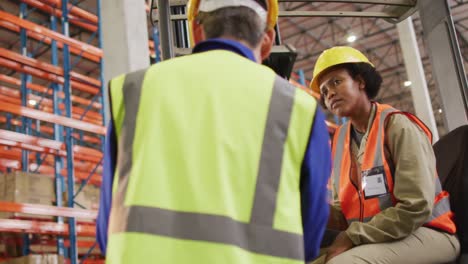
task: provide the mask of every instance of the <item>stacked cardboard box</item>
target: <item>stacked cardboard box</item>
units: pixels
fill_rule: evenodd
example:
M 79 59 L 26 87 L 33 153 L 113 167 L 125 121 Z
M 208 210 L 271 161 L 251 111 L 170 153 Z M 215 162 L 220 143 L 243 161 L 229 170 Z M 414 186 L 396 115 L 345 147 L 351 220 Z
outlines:
M 36 244 L 38 245 L 31 245 L 30 248 L 33 252 L 44 254 L 52 253 L 56 253 L 57 252 L 57 248 L 56 246 L 46 245 Z M 78 247 L 77 250 L 78 254 L 81 255 L 87 254 L 89 250 L 90 250 L 90 247 Z M 101 253 L 99 248 L 100 247 L 96 245 L 91 252 L 89 252 L 92 255 L 100 255 Z M 79 236 L 78 241 L 85 241 L 85 239 Z M 89 238 L 90 240 L 95 241 L 95 238 Z
M 48 205 L 52 205 L 55 199 L 55 195 L 53 179 L 47 176 L 38 174 L 22 172 L 12 172 L 14 173 L 0 174 L 0 200 L 19 203 L 26 203 Z M 53 218 L 50 216 L 31 215 L 19 213 L 7 212 L 0 212 L 0 218 L 8 218 L 17 217 L 32 218 L 51 219 Z
M 74 208 L 89 210 L 98 210 L 100 194 L 100 188 L 93 185 L 87 184 L 89 185 L 85 185 L 75 198 L 74 201 L 75 201 Z M 95 221 L 92 219 L 84 219 L 78 218 L 77 220 L 80 222 L 90 223 Z M 63 197 L 63 204 L 67 206 L 68 199 L 68 195 L 66 192 Z M 80 184 L 76 183 L 75 186 L 75 193 L 80 188 Z M 65 190 L 67 190 L 67 184 L 65 184 Z
M 2 263 L 13 264 L 64 264 L 65 262 L 63 256 L 61 256 L 54 254 L 45 254 L 43 255 L 30 255 L 12 259 L 6 260 L 6 262 L 2 262 Z
M 86 185 L 82 190 L 75 198 L 75 202 L 82 206 L 83 207 L 75 206 L 75 208 L 80 208 L 84 207 L 84 209 L 91 210 L 98 210 L 99 202 L 100 191 L 99 187 L 98 187 L 91 185 Z M 78 185 L 77 184 L 76 189 L 80 186 Z

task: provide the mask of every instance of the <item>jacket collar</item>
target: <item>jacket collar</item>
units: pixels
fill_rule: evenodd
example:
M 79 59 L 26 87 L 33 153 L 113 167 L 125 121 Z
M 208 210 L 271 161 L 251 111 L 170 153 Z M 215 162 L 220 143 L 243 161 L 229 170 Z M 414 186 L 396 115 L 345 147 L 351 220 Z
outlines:
M 227 39 L 219 38 L 215 38 L 213 39 L 209 39 L 205 41 L 199 43 L 193 48 L 193 53 L 197 53 L 209 51 L 214 50 L 225 50 L 233 52 L 238 54 L 255 62 L 256 62 L 254 55 L 252 50 L 246 46 L 236 41 Z

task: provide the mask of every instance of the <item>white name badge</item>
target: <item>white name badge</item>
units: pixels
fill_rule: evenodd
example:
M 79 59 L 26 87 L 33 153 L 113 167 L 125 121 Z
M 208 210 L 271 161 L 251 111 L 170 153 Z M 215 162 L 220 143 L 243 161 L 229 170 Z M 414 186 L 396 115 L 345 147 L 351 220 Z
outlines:
M 364 191 L 365 199 L 383 195 L 388 193 L 388 190 L 383 168 L 374 168 L 368 171 L 363 172 L 361 179 L 362 179 L 362 190 Z

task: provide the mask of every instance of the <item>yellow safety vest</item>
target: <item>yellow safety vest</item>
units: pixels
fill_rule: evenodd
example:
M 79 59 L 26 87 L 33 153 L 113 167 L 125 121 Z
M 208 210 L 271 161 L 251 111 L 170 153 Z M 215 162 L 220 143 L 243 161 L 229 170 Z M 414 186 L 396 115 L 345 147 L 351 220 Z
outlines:
M 107 252 L 107 263 L 195 263 L 212 264 L 305 263 L 301 214 L 300 171 L 311 130 L 317 102 L 302 90 L 296 89 L 269 69 L 229 51 L 215 50 L 173 59 L 142 70 L 115 78 L 110 83 L 112 113 L 118 144 L 116 171 L 113 187 L 113 199 L 109 227 L 109 242 Z

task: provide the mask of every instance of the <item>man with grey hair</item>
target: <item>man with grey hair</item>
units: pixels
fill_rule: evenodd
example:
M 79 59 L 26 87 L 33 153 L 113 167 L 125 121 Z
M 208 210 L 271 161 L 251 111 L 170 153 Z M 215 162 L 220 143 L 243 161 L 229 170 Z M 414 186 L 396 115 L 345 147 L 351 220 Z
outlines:
M 107 250 L 107 263 L 293 263 L 303 263 L 316 256 L 328 216 L 328 206 L 326 202 L 326 188 L 331 166 L 327 131 L 322 114 L 313 98 L 303 91 L 292 86 L 260 63 L 269 56 L 275 36 L 274 28 L 278 15 L 278 0 L 189 0 L 188 15 L 193 40 L 196 44 L 193 54 L 159 63 L 143 70 L 119 76 L 110 82 L 111 119 L 106 144 L 101 201 L 97 226 L 98 241 L 103 251 Z

